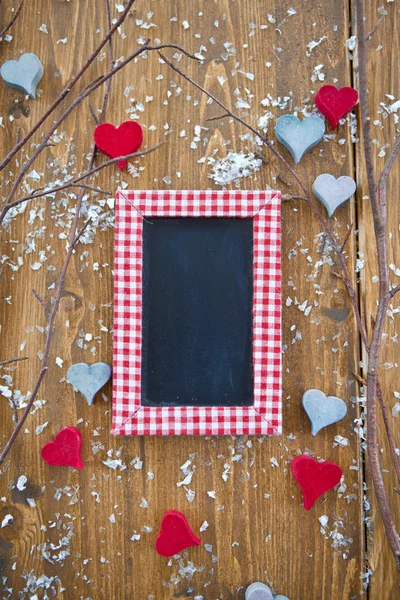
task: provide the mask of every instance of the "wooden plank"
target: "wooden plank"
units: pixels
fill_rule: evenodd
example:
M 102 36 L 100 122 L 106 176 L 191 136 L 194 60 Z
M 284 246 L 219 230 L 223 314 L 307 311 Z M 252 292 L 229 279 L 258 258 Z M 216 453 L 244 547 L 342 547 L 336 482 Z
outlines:
M 400 21 L 398 7 L 390 4 L 384 7 L 376 1 L 365 3 L 365 29 L 368 33 L 377 25 L 376 31 L 368 43 L 369 104 L 374 145 L 374 161 L 376 172 L 379 176 L 396 134 L 396 114 L 387 109 L 395 101 L 400 95 L 395 56 L 399 48 Z M 386 536 L 374 493 L 372 480 L 368 475 L 367 480 L 368 491 L 367 496 L 372 508 L 367 514 L 369 526 L 368 531 L 368 553 L 369 567 L 372 572 L 369 591 L 370 598 L 380 598 L 384 588 L 384 597 L 390 600 L 398 598 L 400 593 L 398 573 Z M 360 146 L 357 145 L 357 168 L 362 184 L 358 192 L 358 199 L 360 256 L 365 260 L 365 268 L 361 273 L 361 285 L 368 331 L 371 335 L 371 317 L 375 314 L 378 295 L 378 286 L 376 252 L 373 235 L 373 224 L 369 203 L 362 198 L 368 195 L 366 173 Z M 399 446 L 399 424 L 392 416 L 392 409 L 397 401 L 395 394 L 398 390 L 397 339 L 398 317 L 396 311 L 400 300 L 396 296 L 391 304 L 386 324 L 380 359 L 380 378 L 396 445 Z M 390 177 L 387 196 L 388 208 L 388 260 L 390 265 L 399 265 L 399 205 L 397 200 L 399 181 L 399 163 L 397 159 Z M 379 425 L 379 445 L 381 449 L 385 483 L 393 515 L 400 528 L 399 508 L 399 497 L 395 490 L 397 482 L 387 442 L 383 420 L 378 405 Z M 399 278 L 391 269 L 390 280 L 393 285 L 398 285 Z
M 87 598 L 244 598 L 244 588 L 254 580 L 265 580 L 290 598 L 348 599 L 357 597 L 361 587 L 363 544 L 358 439 L 350 430 L 358 409 L 349 399 L 355 392 L 352 373 L 358 360 L 358 342 L 345 289 L 330 273 L 329 258 L 321 251 L 319 226 L 306 206 L 290 202 L 283 205 L 284 397 L 284 436 L 275 439 L 239 438 L 111 438 L 111 387 L 105 388 L 108 404 L 99 397 L 92 408 L 62 380 L 71 362 L 112 361 L 112 229 L 97 232 L 93 245 L 79 245 L 69 270 L 53 344 L 49 370 L 38 398 L 47 401 L 26 423 L 30 432 L 20 436 L 3 468 L 0 496 L 7 497 L 0 515 L 13 514 L 14 524 L 1 530 L 1 554 L 8 587 L 22 591 L 24 571 L 59 577 L 68 597 Z M 350 63 L 342 45 L 348 36 L 349 14 L 339 3 L 305 1 L 289 16 L 290 2 L 177 2 L 167 10 L 156 11 L 157 5 L 140 0 L 116 42 L 115 57 L 127 56 L 141 35 L 181 44 L 191 51 L 202 50 L 206 63 L 201 67 L 183 58 L 180 65 L 232 108 L 241 98 L 252 106 L 249 110 L 237 109 L 254 124 L 269 110 L 276 116 L 303 104 L 320 85 L 310 80 L 315 66 L 323 64 L 329 83 L 337 76 L 341 85 L 350 84 Z M 138 179 L 111 169 L 95 181 L 110 191 L 123 181 L 135 188 L 197 188 L 218 187 L 209 177 L 213 167 L 198 160 L 254 148 L 244 129 L 231 122 L 205 122 L 219 110 L 152 55 L 133 64 L 114 78 L 107 118 L 118 124 L 140 100 L 145 111 L 138 111 L 148 147 L 166 138 L 168 145 L 137 163 L 143 168 Z M 70 222 L 74 199 L 68 205 L 55 208 L 47 201 L 37 202 L 44 216 L 29 224 L 29 208 L 4 235 L 3 250 L 14 262 L 21 253 L 25 264 L 16 272 L 4 267 L 2 318 L 2 358 L 26 352 L 31 358 L 11 373 L 16 388 L 27 394 L 40 365 L 37 353 L 43 347 L 43 337 L 35 325 L 46 326 L 42 309 L 30 294 L 32 286 L 50 302 L 53 286 L 65 255 L 64 224 Z M 2 61 L 15 56 L 19 50 L 34 50 L 46 65 L 42 96 L 35 102 L 14 103 L 17 95 L 1 86 L 2 115 L 13 113 L 16 120 L 1 130 L 5 147 L 12 147 L 19 126 L 26 132 L 107 30 L 103 2 L 53 3 L 37 0 L 34 12 L 27 4 L 13 29 L 13 42 L 1 45 Z M 289 471 L 289 461 L 297 452 L 308 450 L 342 465 L 347 490 L 340 495 L 332 491 L 308 514 L 301 505 L 301 494 Z M 86 102 L 57 133 L 64 139 L 45 152 L 36 166 L 41 185 L 55 179 L 54 158 L 78 171 L 90 149 L 93 124 Z M 173 508 L 184 511 L 196 532 L 204 521 L 210 523 L 201 540 L 213 550 L 192 549 L 179 561 L 160 559 L 152 549 L 163 511 Z M 60 428 L 80 421 L 84 442 L 85 469 L 80 473 L 47 468 L 39 458 L 40 447 Z M 313 386 L 343 397 L 350 406 L 346 420 L 313 438 L 300 402 L 303 391 Z M 304 158 L 300 170 L 309 186 L 319 173 L 350 174 L 353 167 L 348 128 L 340 129 L 346 145 L 331 141 Z M 239 181 L 247 189 L 284 185 L 276 176 L 288 177 L 273 160 L 253 176 Z M 353 204 L 340 208 L 334 225 L 344 237 L 347 224 L 356 218 Z M 49 551 L 53 562 L 39 560 L 48 541 L 56 545 L 70 535 L 67 546 Z M 87 73 L 85 84 L 106 70 L 107 54 Z M 119 457 L 128 468 L 122 471 L 108 469 L 101 461 Z M 281 104 L 291 91 L 286 109 L 260 105 L 269 94 Z M 28 255 L 25 249 L 38 225 L 47 227 L 42 237 L 35 235 L 35 250 Z M 180 468 L 189 459 L 193 477 L 188 486 L 177 486 L 185 478 Z M 8 490 L 22 473 L 28 477 L 27 491 Z M 10 411 L 4 402 L 1 407 L 5 438 L 10 429 Z M 335 530 L 352 541 L 333 549 Z M 349 446 L 332 448 L 337 433 L 349 438 Z M 48 259 L 42 268 L 31 270 L 42 249 Z M 192 149 L 196 125 L 204 126 L 196 148 Z M 325 536 L 320 531 L 319 516 L 329 516 Z M 81 348 L 75 342 L 87 333 L 94 337 Z M 157 24 L 157 28 L 140 29 L 137 19 Z M 307 43 L 322 38 L 320 45 L 306 55 Z M 314 306 L 307 317 L 296 301 Z M 347 248 L 350 263 L 356 257 L 352 240 Z M 2 3 L 2 18 L 10 12 L 11 1 Z M 90 100 L 95 109 L 101 104 L 101 93 Z M 47 422 L 43 434 L 35 435 L 35 427 Z M 36 508 L 29 508 L 25 498 L 36 498 Z M 45 21 L 49 35 L 38 30 Z M 282 191 L 292 193 L 294 186 L 284 186 Z M 66 549 L 71 553 L 63 559 L 59 552 Z M 56 365 L 56 357 L 63 358 L 62 368 Z M 130 541 L 135 531 L 141 539 Z

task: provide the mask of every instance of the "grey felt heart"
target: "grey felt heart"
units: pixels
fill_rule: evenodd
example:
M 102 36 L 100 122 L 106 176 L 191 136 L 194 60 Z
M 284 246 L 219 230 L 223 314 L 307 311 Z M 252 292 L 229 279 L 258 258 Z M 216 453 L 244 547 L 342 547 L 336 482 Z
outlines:
M 337 179 L 333 176 L 329 174 L 320 174 L 313 183 L 312 190 L 314 194 L 325 207 L 330 217 L 332 216 L 337 207 L 344 203 L 347 200 L 356 192 L 356 182 L 350 177 L 346 176 L 342 176 Z
M 327 396 L 322 391 L 315 389 L 308 389 L 303 395 L 302 400 L 303 406 L 310 420 L 312 427 L 312 435 L 314 436 L 323 428 L 339 421 L 344 418 L 347 412 L 347 406 L 345 402 L 337 397 L 333 396 Z
M 3 64 L 0 70 L 1 76 L 8 86 L 28 94 L 34 99 L 36 88 L 43 75 L 44 69 L 38 57 L 33 53 L 27 53 L 20 56 L 19 61 L 11 60 Z
M 304 118 L 301 122 L 295 115 L 283 115 L 276 120 L 275 133 L 278 141 L 286 147 L 294 158 L 296 164 L 298 164 L 302 156 L 310 149 L 320 142 L 325 132 L 325 124 L 324 120 L 316 116 L 311 116 Z
M 110 379 L 112 371 L 111 366 L 106 363 L 99 362 L 92 365 L 91 366 L 85 363 L 78 363 L 73 365 L 68 369 L 67 376 L 68 381 L 85 397 L 89 405 L 92 405 L 95 395 L 107 382 Z
M 246 590 L 245 595 L 245 600 L 274 600 L 272 593 L 269 587 L 264 584 L 260 582 L 255 582 L 250 585 Z

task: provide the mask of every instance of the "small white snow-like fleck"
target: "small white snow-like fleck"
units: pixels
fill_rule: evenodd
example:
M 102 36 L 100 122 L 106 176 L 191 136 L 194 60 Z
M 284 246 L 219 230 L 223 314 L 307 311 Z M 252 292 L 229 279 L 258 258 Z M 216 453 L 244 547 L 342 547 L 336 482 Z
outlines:
M 21 475 L 18 479 L 16 486 L 19 491 L 22 491 L 26 489 L 27 478 L 25 475 Z
M 115 514 L 111 514 L 109 517 L 109 521 L 114 524 L 116 521 Z
M 146 508 L 146 510 L 149 506 L 147 500 L 143 497 L 142 497 L 140 505 L 140 508 Z
M 201 532 L 205 531 L 208 528 L 209 524 L 207 521 L 204 521 L 199 530 Z
M 292 7 L 291 7 L 287 10 L 287 14 L 290 16 L 295 15 L 293 14 L 297 14 L 295 9 Z
M 66 38 L 62 38 L 57 41 L 56 44 L 64 44 L 64 46 L 67 42 L 68 40 L 67 36 Z
M 207 491 L 207 493 L 209 497 L 214 499 L 216 498 L 216 494 L 215 491 Z
M 45 424 L 39 425 L 37 426 L 35 430 L 35 434 L 37 435 L 41 434 L 44 429 L 48 426 L 48 422 L 43 423 Z
M 356 35 L 353 35 L 345 41 L 344 45 L 351 51 L 352 51 L 355 49 L 357 37 Z
M 46 34 L 48 34 L 48 32 L 46 24 L 43 23 L 39 28 L 40 31 Z
M 124 5 L 122 4 L 116 4 L 115 7 L 118 12 L 121 13 L 124 11 Z
M 55 361 L 57 365 L 61 368 L 62 368 L 64 360 L 59 357 L 56 357 Z
M 127 468 L 125 464 L 123 463 L 121 459 L 114 459 L 108 458 L 108 459 L 104 461 L 105 460 L 102 461 L 104 465 L 112 469 L 117 470 L 115 469 L 123 470 Z
M 34 498 L 28 498 L 26 499 L 28 504 L 31 508 L 35 508 L 36 507 L 36 503 Z
M 14 519 L 14 518 L 11 514 L 7 514 L 3 519 L 1 524 L 1 528 L 3 528 L 9 525 Z

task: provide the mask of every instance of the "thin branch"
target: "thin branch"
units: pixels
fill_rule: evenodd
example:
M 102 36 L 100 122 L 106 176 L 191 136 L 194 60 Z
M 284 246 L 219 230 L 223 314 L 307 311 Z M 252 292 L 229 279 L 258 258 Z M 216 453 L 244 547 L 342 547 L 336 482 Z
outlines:
M 35 289 L 32 289 L 32 293 L 42 306 L 44 310 L 47 317 L 50 318 L 50 312 L 44 300 L 38 293 Z
M 7 359 L 3 361 L 0 361 L 0 366 L 8 365 L 9 364 L 15 362 L 23 361 L 28 359 L 30 357 L 17 357 L 13 358 Z
M 397 568 L 400 572 L 400 538 L 393 518 L 382 472 L 378 440 L 377 413 L 377 399 L 380 395 L 380 386 L 378 376 L 379 357 L 381 352 L 382 338 L 390 297 L 386 234 L 386 222 L 387 218 L 386 207 L 386 184 L 389 171 L 397 152 L 395 147 L 389 157 L 389 168 L 385 173 L 378 186 L 376 181 L 373 158 L 368 101 L 367 55 L 364 26 L 364 0 L 356 0 L 359 70 L 359 87 L 362 124 L 364 156 L 366 164 L 368 187 L 374 226 L 379 279 L 379 297 L 368 357 L 367 380 L 367 445 L 369 465 L 374 488 L 386 535 L 396 562 Z
M 388 179 L 395 160 L 400 151 L 400 133 L 396 138 L 386 161 L 379 179 L 378 185 L 379 195 L 382 196 L 386 196 Z
M 382 22 L 385 16 L 386 15 L 381 15 L 374 27 L 371 30 L 365 37 L 365 40 L 368 41 L 371 39 L 378 28 L 379 26 Z
M 165 140 L 155 146 L 140 152 L 136 152 L 111 159 L 102 163 L 96 167 L 89 170 L 75 179 L 68 182 L 57 187 L 44 190 L 38 193 L 35 191 L 30 195 L 18 199 L 8 205 L 7 206 L 7 212 L 13 207 L 27 201 L 39 198 L 44 196 L 51 195 L 71 187 L 78 187 L 92 190 L 110 195 L 110 193 L 98 188 L 84 184 L 79 183 L 80 181 L 113 164 L 121 161 L 144 156 L 154 151 L 166 143 Z
M 225 113 L 223 114 L 218 116 L 212 117 L 206 119 L 206 122 L 210 122 L 218 120 L 221 120 L 228 117 L 232 117 L 231 116 L 229 113 Z
M 387 435 L 391 452 L 391 454 L 395 469 L 398 482 L 400 484 L 400 460 L 397 454 L 388 412 L 386 404 L 384 399 L 382 390 L 379 381 L 377 386 L 378 392 L 378 397 L 380 402 L 385 428 Z M 353 372 L 353 374 L 358 381 L 367 389 L 367 381 L 357 373 Z
M 125 20 L 132 6 L 136 0 L 128 0 L 127 6 L 113 26 L 105 36 L 92 54 L 78 72 L 67 85 L 58 97 L 32 128 L 14 147 L 0 163 L 0 171 L 3 170 L 15 155 L 27 142 L 53 112 L 57 107 L 70 92 L 86 71 L 93 62 L 103 48 L 112 37 L 115 32 L 122 24 Z
M 353 229 L 353 223 L 351 223 L 350 227 L 349 227 L 343 242 L 341 246 L 341 251 L 343 254 L 346 245 L 349 239 Z
M 400 284 L 398 285 L 394 288 L 393 287 L 390 291 L 390 298 L 393 298 L 400 290 Z
M 12 18 L 8 24 L 0 31 L 0 37 L 1 37 L 11 28 L 18 17 L 23 5 L 24 1 L 25 0 L 21 0 L 21 1 Z
M 394 443 L 393 433 L 391 428 L 389 416 L 386 404 L 384 400 L 383 393 L 379 381 L 377 383 L 377 395 L 380 403 L 384 424 L 394 465 L 397 478 L 398 484 L 400 484 L 400 460 L 398 454 L 397 456 L 395 441 Z

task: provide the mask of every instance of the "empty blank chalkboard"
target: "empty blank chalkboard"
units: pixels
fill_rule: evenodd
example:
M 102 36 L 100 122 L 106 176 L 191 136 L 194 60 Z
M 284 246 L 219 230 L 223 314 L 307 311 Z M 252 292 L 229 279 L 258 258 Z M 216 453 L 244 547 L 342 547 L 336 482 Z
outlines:
M 227 218 L 152 218 L 143 222 L 143 271 L 141 404 L 149 406 L 248 406 L 253 404 L 252 317 L 253 291 L 253 219 Z

